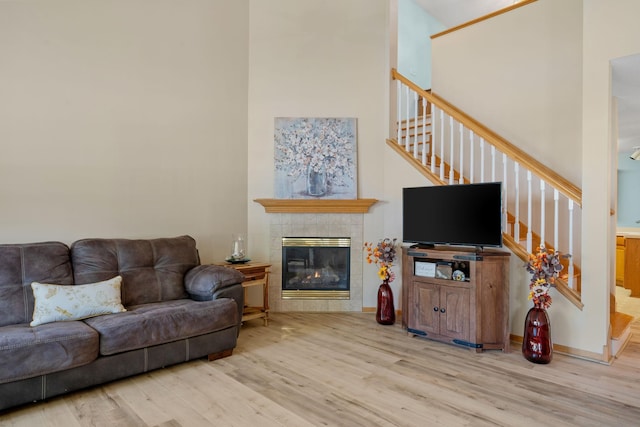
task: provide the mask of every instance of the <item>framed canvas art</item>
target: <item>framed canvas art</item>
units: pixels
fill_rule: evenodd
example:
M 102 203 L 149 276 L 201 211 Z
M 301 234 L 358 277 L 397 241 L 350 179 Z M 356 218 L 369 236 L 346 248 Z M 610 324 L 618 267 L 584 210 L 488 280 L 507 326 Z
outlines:
M 312 198 L 345 199 L 357 199 L 356 118 L 275 118 L 274 135 L 275 159 L 275 197 L 285 199 Z

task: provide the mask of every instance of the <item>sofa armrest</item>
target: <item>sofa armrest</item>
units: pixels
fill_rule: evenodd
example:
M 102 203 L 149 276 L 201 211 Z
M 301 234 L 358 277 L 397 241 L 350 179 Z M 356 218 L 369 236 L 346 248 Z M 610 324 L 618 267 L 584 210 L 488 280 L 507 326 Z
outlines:
M 214 300 L 220 298 L 231 298 L 235 300 L 237 306 L 238 318 L 238 333 L 239 335 L 244 306 L 244 290 L 241 283 L 245 280 L 245 275 L 234 269 L 220 266 L 210 265 L 199 265 L 188 271 L 185 276 L 185 288 L 191 299 L 198 301 L 203 301 Z
M 185 288 L 192 300 L 203 301 L 216 299 L 224 289 L 233 285 L 241 284 L 245 279 L 244 275 L 237 270 L 221 266 L 211 265 L 200 265 L 188 271 L 185 276 Z

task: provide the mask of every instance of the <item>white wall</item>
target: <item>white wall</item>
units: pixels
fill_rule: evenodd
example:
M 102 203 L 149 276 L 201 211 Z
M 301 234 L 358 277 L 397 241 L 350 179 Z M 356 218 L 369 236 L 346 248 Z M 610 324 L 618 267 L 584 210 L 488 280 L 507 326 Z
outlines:
M 96 0 L 0 1 L 0 206 L 0 242 L 59 240 L 69 243 L 82 237 L 159 237 L 190 234 L 197 239 L 203 261 L 221 260 L 228 252 L 232 231 L 246 231 L 247 136 L 248 1 L 202 0 L 119 0 L 107 2 Z
M 432 50 L 432 90 L 517 146 L 523 148 L 536 158 L 580 187 L 581 170 L 582 46 L 582 0 L 540 0 L 531 4 L 434 39 Z
M 388 30 L 389 0 L 329 0 L 325 1 L 272 0 L 250 2 L 249 127 L 248 197 L 249 245 L 252 258 L 269 259 L 269 216 L 260 205 L 251 201 L 256 198 L 269 198 L 274 196 L 273 151 L 274 117 L 357 117 L 358 181 L 358 197 L 382 199 L 364 218 L 364 239 L 370 241 L 384 237 L 383 223 L 385 196 L 383 188 L 385 171 L 383 153 L 388 124 L 389 40 Z M 377 289 L 380 283 L 373 268 L 367 266 L 365 270 L 363 306 L 375 307 Z
M 445 26 L 430 15 L 413 0 L 399 0 L 398 5 L 398 46 L 397 71 L 408 78 L 422 88 L 426 89 L 431 88 L 431 35 L 445 30 Z

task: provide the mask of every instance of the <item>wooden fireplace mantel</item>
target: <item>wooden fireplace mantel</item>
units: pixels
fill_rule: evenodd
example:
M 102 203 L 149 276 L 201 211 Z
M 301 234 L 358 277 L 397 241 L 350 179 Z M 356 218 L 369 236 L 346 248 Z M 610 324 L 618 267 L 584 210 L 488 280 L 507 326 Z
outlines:
M 254 199 L 254 201 L 262 205 L 267 213 L 363 213 L 367 213 L 370 207 L 378 201 L 377 199 L 363 198 L 365 199 L 266 199 Z

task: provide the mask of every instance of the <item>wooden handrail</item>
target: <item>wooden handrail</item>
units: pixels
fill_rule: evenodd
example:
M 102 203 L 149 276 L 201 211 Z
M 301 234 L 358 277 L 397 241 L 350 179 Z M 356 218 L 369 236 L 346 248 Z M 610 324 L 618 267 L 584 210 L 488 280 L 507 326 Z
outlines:
M 392 77 L 396 80 L 400 81 L 425 98 L 479 136 L 502 152 L 539 177 L 570 199 L 574 201 L 578 206 L 582 207 L 582 194 L 581 189 L 560 175 L 502 137 L 440 97 L 433 93 L 428 92 L 418 86 L 400 74 L 396 69 L 392 69 Z
M 487 20 L 494 17 L 518 8 L 537 1 L 538 0 L 521 0 L 521 1 L 510 6 L 508 6 L 497 11 L 482 16 L 453 27 L 435 34 L 429 38 L 433 39 L 444 35 L 458 30 L 475 24 L 482 21 Z

